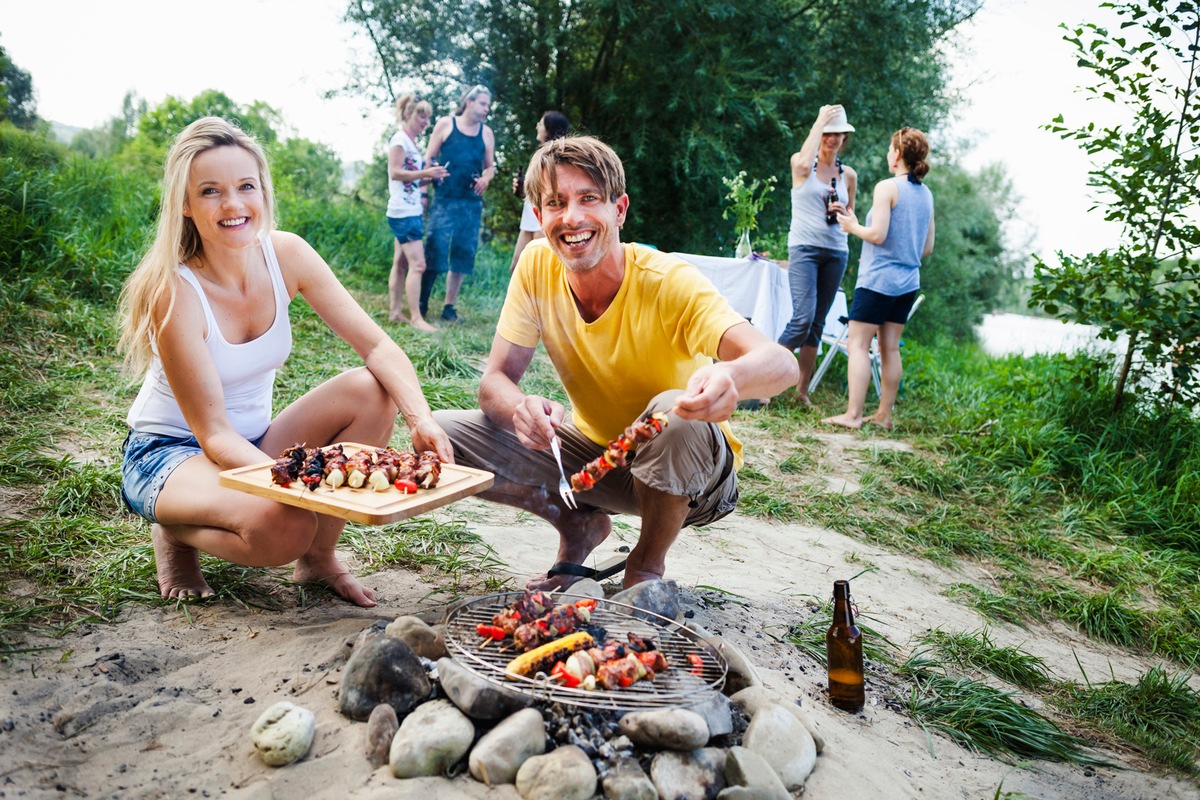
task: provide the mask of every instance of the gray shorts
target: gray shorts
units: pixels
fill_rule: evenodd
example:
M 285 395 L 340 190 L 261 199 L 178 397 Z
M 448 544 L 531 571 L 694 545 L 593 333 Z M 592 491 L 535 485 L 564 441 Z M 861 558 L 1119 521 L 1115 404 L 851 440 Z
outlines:
M 581 508 L 587 507 L 611 513 L 641 515 L 634 487 L 634 477 L 654 489 L 689 498 L 691 506 L 684 526 L 703 526 L 730 514 L 736 505 L 738 492 L 733 453 L 720 428 L 716 424 L 684 420 L 673 415 L 662 432 L 631 455 L 629 466 L 612 469 L 593 489 L 576 494 Z M 549 494 L 558 495 L 559 474 L 552 452 L 532 450 L 521 445 L 515 435 L 495 425 L 479 410 L 434 412 L 434 417 L 452 439 L 457 463 L 491 471 L 502 481 L 540 487 Z M 582 434 L 569 419 L 559 429 L 564 467 L 569 475 L 603 454 L 607 446 L 594 443 Z M 647 406 L 646 413 L 669 410 L 680 393 L 679 389 L 658 394 Z

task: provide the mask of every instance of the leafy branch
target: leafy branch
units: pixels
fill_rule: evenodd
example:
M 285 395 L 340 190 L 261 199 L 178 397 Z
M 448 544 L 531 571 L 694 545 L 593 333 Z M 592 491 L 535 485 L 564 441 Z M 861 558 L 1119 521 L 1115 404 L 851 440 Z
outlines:
M 1118 411 L 1130 385 L 1156 392 L 1166 404 L 1200 398 L 1200 289 L 1195 284 L 1189 259 L 1200 243 L 1200 229 L 1194 224 L 1192 188 L 1200 181 L 1200 158 L 1192 155 L 1200 145 L 1200 116 L 1196 104 L 1197 76 L 1200 65 L 1200 13 L 1194 3 L 1163 0 L 1134 0 L 1103 4 L 1123 19 L 1115 32 L 1092 22 L 1068 29 L 1064 39 L 1076 48 L 1079 66 L 1094 72 L 1096 84 L 1084 88 L 1091 96 L 1131 111 L 1132 123 L 1107 128 L 1090 123 L 1070 128 L 1060 114 L 1045 128 L 1077 143 L 1097 159 L 1088 179 L 1105 219 L 1123 225 L 1122 243 L 1116 248 L 1082 256 L 1059 254 L 1056 266 L 1036 258 L 1031 303 L 1060 318 L 1099 325 L 1101 337 L 1112 340 L 1123 333 L 1129 342 L 1117 375 L 1113 412 Z

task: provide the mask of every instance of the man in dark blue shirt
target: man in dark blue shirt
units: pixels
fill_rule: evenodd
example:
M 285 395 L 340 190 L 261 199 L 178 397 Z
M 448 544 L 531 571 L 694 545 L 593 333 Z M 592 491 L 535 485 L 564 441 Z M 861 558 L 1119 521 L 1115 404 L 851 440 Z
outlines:
M 440 163 L 450 174 L 437 185 L 431 210 L 426 241 L 427 268 L 422 277 L 420 308 L 422 315 L 427 317 L 430 296 L 438 274 L 449 270 L 442 320 L 453 323 L 458 320 L 454 305 L 465 276 L 473 273 L 482 214 L 482 196 L 495 174 L 494 159 L 495 145 L 493 132 L 484 122 L 490 110 L 491 93 L 485 86 L 477 85 L 465 94 L 455 115 L 439 119 L 432 132 L 426 156 L 426 163 Z

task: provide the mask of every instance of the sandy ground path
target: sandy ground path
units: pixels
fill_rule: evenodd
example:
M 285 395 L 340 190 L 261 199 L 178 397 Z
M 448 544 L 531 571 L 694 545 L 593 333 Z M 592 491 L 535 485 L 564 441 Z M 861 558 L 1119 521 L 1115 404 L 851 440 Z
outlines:
M 398 782 L 384 769 L 373 773 L 362 755 L 363 726 L 337 714 L 335 695 L 342 665 L 357 634 L 373 621 L 411 613 L 437 622 L 448 601 L 428 579 L 408 571 L 388 570 L 365 577 L 381 597 L 381 606 L 367 611 L 329 600 L 305 611 L 264 612 L 227 604 L 196 604 L 187 615 L 175 609 L 134 608 L 115 625 L 81 627 L 61 639 L 39 642 L 47 649 L 0 665 L 0 798 L 293 798 L 458 797 L 517 798 L 511 787 L 465 789 L 442 781 Z M 1042 762 L 1023 770 L 965 750 L 940 735 L 931 737 L 884 701 L 882 682 L 868 678 L 868 707 L 854 717 L 835 710 L 824 700 L 824 669 L 782 640 L 788 625 L 808 619 L 835 579 L 855 575 L 868 562 L 877 569 L 854 580 L 853 591 L 869 623 L 906 650 L 913 635 L 940 625 L 949 630 L 977 630 L 984 620 L 942 595 L 951 582 L 990 583 L 990 576 L 974 566 L 952 570 L 850 539 L 831 530 L 759 520 L 735 514 L 710 527 L 684 532 L 669 559 L 668 576 L 679 584 L 689 622 L 726 637 L 755 663 L 766 685 L 806 707 L 828 743 L 802 795 L 807 798 L 992 798 L 998 786 L 1036 798 L 1115 800 L 1195 800 L 1196 784 L 1131 769 L 1086 769 Z M 1023 629 L 992 625 L 992 638 L 1042 657 L 1059 677 L 1080 680 L 1076 656 L 1092 678 L 1134 680 L 1154 663 L 1135 654 L 1094 644 L 1064 628 Z M 509 566 L 517 583 L 547 568 L 555 547 L 552 530 L 534 518 L 472 499 L 437 513 L 467 520 Z M 310 756 L 289 768 L 269 769 L 257 759 L 247 738 L 250 725 L 267 706 L 284 698 L 303 704 L 317 715 L 317 736 Z M 601 559 L 634 536 L 633 520 L 619 519 L 614 536 L 596 553 Z M 862 446 L 862 442 L 832 436 L 830 448 Z

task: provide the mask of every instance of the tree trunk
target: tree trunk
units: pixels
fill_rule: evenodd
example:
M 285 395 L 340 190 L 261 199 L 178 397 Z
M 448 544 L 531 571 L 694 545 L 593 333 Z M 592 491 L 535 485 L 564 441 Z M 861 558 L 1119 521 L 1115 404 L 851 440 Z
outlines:
M 1119 411 L 1122 405 L 1125 386 L 1127 382 L 1136 348 L 1137 332 L 1130 331 L 1128 345 L 1123 362 L 1117 377 L 1114 400 L 1111 411 L 1114 415 Z

